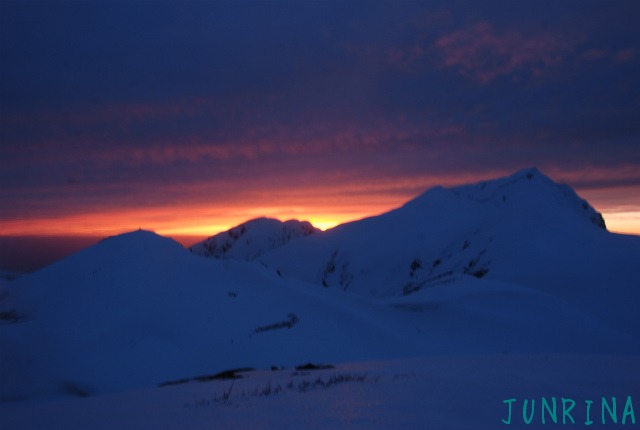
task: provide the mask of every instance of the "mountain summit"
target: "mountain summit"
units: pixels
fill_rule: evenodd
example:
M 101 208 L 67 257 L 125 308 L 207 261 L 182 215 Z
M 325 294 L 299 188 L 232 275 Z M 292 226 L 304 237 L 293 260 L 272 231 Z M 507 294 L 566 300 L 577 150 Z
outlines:
M 465 199 L 485 205 L 504 210 L 516 206 L 536 213 L 550 213 L 556 215 L 560 212 L 566 212 L 568 216 L 575 216 L 575 221 L 586 220 L 606 230 L 605 222 L 601 214 L 594 209 L 587 201 L 579 197 L 573 189 L 567 185 L 555 182 L 536 168 L 528 168 L 517 172 L 510 176 L 469 185 L 456 186 L 451 188 L 435 187 L 405 204 L 404 208 L 415 208 L 419 209 L 424 206 L 444 203 L 440 200 L 454 199 Z
M 209 238 L 190 247 L 191 251 L 196 254 L 208 257 L 221 258 L 232 258 L 242 260 L 252 260 L 265 252 L 282 246 L 294 239 L 311 235 L 320 231 L 306 221 L 290 220 L 283 222 L 275 219 L 265 218 L 258 218 L 246 222 Z

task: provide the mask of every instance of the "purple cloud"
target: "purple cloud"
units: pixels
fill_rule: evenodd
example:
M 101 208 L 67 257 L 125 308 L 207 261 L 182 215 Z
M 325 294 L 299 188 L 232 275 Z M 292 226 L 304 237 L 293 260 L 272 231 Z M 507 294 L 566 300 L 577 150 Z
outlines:
M 435 41 L 434 48 L 439 55 L 441 68 L 454 68 L 463 76 L 481 83 L 486 84 L 499 77 L 520 71 L 527 71 L 535 75 L 540 75 L 547 69 L 563 63 L 566 55 L 574 51 L 578 40 L 547 32 L 540 32 L 532 34 L 524 34 L 520 31 L 512 30 L 497 32 L 490 23 L 482 21 L 470 26 L 442 36 Z

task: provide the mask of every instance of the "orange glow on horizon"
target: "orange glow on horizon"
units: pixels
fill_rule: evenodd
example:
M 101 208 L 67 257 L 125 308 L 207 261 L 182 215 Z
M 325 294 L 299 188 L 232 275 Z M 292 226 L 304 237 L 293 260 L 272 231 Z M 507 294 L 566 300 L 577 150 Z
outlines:
M 174 206 L 161 207 L 153 209 L 134 209 L 116 212 L 77 214 L 53 218 L 42 218 L 11 220 L 2 222 L 0 226 L 0 236 L 109 236 L 139 229 L 150 230 L 164 236 L 175 237 L 208 237 L 229 229 L 249 220 L 261 217 L 275 218 L 284 221 L 292 219 L 308 221 L 316 227 L 325 230 L 343 223 L 382 213 L 397 206 L 393 201 L 386 205 L 352 206 L 330 208 L 308 207 L 273 207 L 245 208 L 237 207 L 225 209 L 198 206 L 182 207 L 178 209 Z
M 579 191 L 580 196 L 584 198 L 594 206 L 594 208 L 602 213 L 604 219 L 608 230 L 616 233 L 640 235 L 640 202 L 637 196 L 640 196 L 640 187 L 636 186 L 629 187 L 617 187 L 603 188 Z
M 618 213 L 602 213 L 608 230 L 615 233 L 628 234 L 640 235 L 640 212 L 622 212 Z
M 202 196 L 202 190 L 197 190 L 207 184 L 195 184 L 184 189 L 185 203 L 162 204 L 147 208 L 125 208 L 121 210 L 112 210 L 99 207 L 76 210 L 73 214 L 49 217 L 33 214 L 32 218 L 7 219 L 0 223 L 0 236 L 36 235 L 47 236 L 108 236 L 142 228 L 167 236 L 193 236 L 204 237 L 214 235 L 249 220 L 261 217 L 275 218 L 284 221 L 292 219 L 311 222 L 316 227 L 325 230 L 343 223 L 382 213 L 398 207 L 425 189 L 425 178 L 381 179 L 371 184 L 358 183 L 336 186 L 330 185 L 310 187 L 276 187 L 246 191 L 241 200 L 221 189 L 215 189 L 207 194 L 217 194 L 221 196 L 214 205 L 195 202 L 191 195 Z M 274 206 L 275 199 L 280 204 Z
M 363 183 L 340 188 L 334 187 L 329 191 L 325 188 L 297 190 L 277 190 L 270 193 L 256 193 L 247 201 L 225 202 L 221 199 L 217 205 L 194 204 L 166 205 L 148 208 L 128 208 L 121 210 L 102 211 L 98 210 L 55 217 L 39 217 L 3 220 L 0 224 L 0 236 L 109 236 L 135 230 L 140 228 L 153 231 L 164 236 L 200 238 L 208 237 L 229 229 L 243 222 L 260 217 L 269 217 L 284 221 L 292 219 L 305 220 L 323 230 L 345 223 L 380 214 L 395 209 L 420 193 L 413 190 L 427 189 L 424 178 L 393 182 L 380 181 L 367 188 Z M 577 192 L 603 214 L 608 229 L 613 232 L 640 235 L 640 203 L 633 195 L 640 195 L 638 187 L 613 187 L 582 190 Z M 287 202 L 289 205 L 273 205 L 274 194 L 279 202 Z M 458 181 L 472 182 L 465 177 Z M 441 183 L 448 181 L 436 180 Z
M 228 211 L 205 208 L 183 208 L 178 216 L 174 215 L 175 207 L 169 207 L 145 210 L 135 210 L 113 213 L 73 215 L 59 218 L 4 221 L 0 227 L 0 236 L 19 236 L 23 235 L 38 236 L 108 236 L 135 230 L 140 228 L 153 231 L 163 236 L 176 237 L 208 237 L 229 229 L 251 219 L 264 216 L 284 221 L 291 219 L 306 220 L 323 231 L 344 223 L 376 215 L 398 207 L 400 203 L 390 202 L 386 205 L 373 205 L 357 208 L 298 208 L 294 209 L 273 207 L 260 210 L 236 208 Z M 608 229 L 613 232 L 640 235 L 640 211 L 614 211 L 603 213 Z

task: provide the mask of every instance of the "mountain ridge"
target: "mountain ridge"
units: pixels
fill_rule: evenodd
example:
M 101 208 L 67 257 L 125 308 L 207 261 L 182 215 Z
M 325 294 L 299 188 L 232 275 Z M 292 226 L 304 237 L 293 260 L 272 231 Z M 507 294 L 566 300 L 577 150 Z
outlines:
M 591 222 L 606 230 L 606 225 L 602 215 L 597 211 L 584 199 L 580 198 L 576 192 L 569 186 L 565 184 L 558 184 L 535 167 L 520 170 L 511 175 L 495 179 L 482 181 L 472 184 L 466 184 L 450 187 L 437 186 L 433 187 L 403 205 L 398 209 L 426 204 L 436 193 L 442 195 L 451 194 L 462 197 L 481 203 L 490 203 L 499 206 L 514 198 L 522 199 L 523 188 L 535 183 L 537 187 L 536 194 L 530 193 L 523 197 L 531 198 L 552 197 L 555 202 L 574 209 L 576 213 L 581 213 L 580 209 L 586 213 Z
M 639 324 L 629 301 L 617 315 L 604 311 L 600 304 L 624 301 L 624 297 L 637 297 L 638 291 L 635 280 L 634 261 L 640 261 L 640 238 L 609 233 L 600 214 L 568 186 L 558 184 L 536 169 L 524 169 L 504 178 L 449 188 L 434 187 L 402 206 L 384 214 L 345 224 L 315 236 L 303 239 L 263 254 L 257 260 L 281 273 L 320 287 L 340 289 L 367 296 L 382 297 L 405 295 L 462 276 L 468 276 L 523 285 L 570 300 L 577 300 L 588 311 L 615 321 L 618 329 L 632 324 L 635 332 Z
M 226 231 L 217 234 L 191 246 L 189 250 L 195 254 L 215 258 L 233 258 L 243 260 L 253 260 L 263 253 L 284 245 L 292 240 L 318 233 L 320 230 L 312 226 L 308 221 L 288 220 L 283 222 L 272 218 L 262 217 L 247 221 Z

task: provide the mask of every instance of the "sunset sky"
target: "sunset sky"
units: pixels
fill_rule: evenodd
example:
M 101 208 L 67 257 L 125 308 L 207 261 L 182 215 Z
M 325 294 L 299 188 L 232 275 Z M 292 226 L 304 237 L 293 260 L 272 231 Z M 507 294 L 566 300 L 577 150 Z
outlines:
M 534 165 L 556 181 L 568 183 L 602 213 L 612 231 L 640 233 L 640 1 L 431 1 L 427 2 L 319 1 L 200 2 L 124 1 L 0 1 L 0 236 L 33 235 L 109 235 L 141 227 L 172 236 L 207 236 L 258 216 L 305 219 L 322 228 L 392 209 L 436 184 L 452 185 L 510 174 Z

